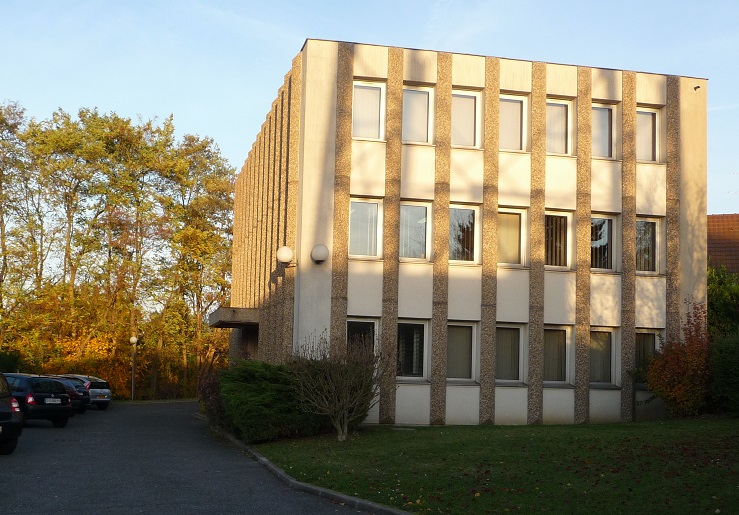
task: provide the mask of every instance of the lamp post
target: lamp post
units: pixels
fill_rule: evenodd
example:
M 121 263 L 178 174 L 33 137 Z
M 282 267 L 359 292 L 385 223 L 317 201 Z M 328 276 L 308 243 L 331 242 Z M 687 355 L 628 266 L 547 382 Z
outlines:
M 132 354 L 131 389 L 131 399 L 133 402 L 135 395 L 135 379 L 136 357 L 136 349 L 138 340 L 136 336 L 132 336 L 129 341 L 132 346 Z

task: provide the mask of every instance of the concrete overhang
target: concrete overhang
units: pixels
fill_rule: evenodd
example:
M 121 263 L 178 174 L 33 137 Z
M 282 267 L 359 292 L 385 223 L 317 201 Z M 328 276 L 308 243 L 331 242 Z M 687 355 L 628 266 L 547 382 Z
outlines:
M 208 315 L 208 326 L 218 328 L 235 328 L 250 325 L 259 325 L 259 310 L 256 308 L 225 307 L 221 306 Z

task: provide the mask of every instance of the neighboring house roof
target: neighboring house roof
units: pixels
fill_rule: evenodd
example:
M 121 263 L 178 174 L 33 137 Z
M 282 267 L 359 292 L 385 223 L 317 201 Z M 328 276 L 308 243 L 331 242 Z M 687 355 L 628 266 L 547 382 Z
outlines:
M 729 272 L 735 273 L 739 273 L 739 214 L 716 214 L 718 215 L 707 215 L 707 250 L 709 265 L 716 267 L 725 266 Z

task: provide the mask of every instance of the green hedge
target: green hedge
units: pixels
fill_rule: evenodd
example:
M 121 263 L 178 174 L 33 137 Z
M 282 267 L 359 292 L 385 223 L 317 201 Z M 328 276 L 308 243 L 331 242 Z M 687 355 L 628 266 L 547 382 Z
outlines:
M 301 408 L 295 391 L 285 367 L 252 360 L 245 360 L 220 373 L 220 392 L 225 418 L 235 434 L 245 442 L 252 443 L 302 436 L 308 436 L 330 431 L 332 427 L 327 418 L 304 412 Z
M 711 397 L 717 408 L 722 411 L 727 411 L 735 415 L 739 415 L 739 332 L 715 341 L 712 347 L 711 364 L 713 379 L 711 386 Z

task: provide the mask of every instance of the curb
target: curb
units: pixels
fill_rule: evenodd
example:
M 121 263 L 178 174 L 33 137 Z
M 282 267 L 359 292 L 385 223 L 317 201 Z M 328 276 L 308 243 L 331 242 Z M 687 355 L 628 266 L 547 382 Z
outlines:
M 304 492 L 339 503 L 360 511 L 382 515 L 400 515 L 410 513 L 398 509 L 376 503 L 310 484 L 298 481 L 288 474 L 265 457 L 232 435 L 209 425 L 210 431 L 225 439 L 242 450 L 252 458 L 263 466 L 292 489 Z

